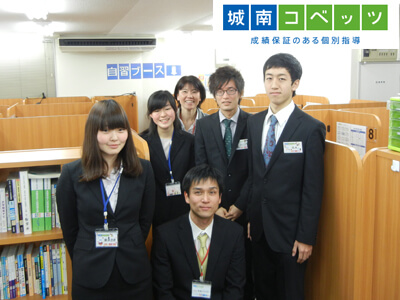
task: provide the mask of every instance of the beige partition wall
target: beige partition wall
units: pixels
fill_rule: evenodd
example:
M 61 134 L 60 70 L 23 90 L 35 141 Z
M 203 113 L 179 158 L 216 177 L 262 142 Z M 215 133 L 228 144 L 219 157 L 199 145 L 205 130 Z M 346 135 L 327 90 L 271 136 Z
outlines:
M 371 296 L 363 299 L 372 300 L 396 300 L 400 299 L 400 172 L 394 168 L 400 162 L 400 153 L 383 148 L 380 149 L 374 149 L 365 156 L 363 160 L 365 179 L 363 204 L 368 208 L 370 213 L 365 218 L 364 223 L 366 226 L 364 235 L 368 238 L 365 243 L 365 251 L 373 250 L 367 258 L 369 260 L 359 263 L 368 263 L 370 274 L 365 280 L 365 288 L 367 288 Z
M 353 148 L 326 140 L 326 148 L 324 160 L 325 165 L 324 178 L 324 190 L 317 241 L 307 268 L 306 285 L 306 299 L 311 300 L 359 300 L 363 298 L 355 298 L 355 283 L 357 274 L 355 272 L 355 260 L 357 255 L 356 246 L 356 239 L 357 209 L 360 204 L 362 189 L 362 165 L 359 155 Z

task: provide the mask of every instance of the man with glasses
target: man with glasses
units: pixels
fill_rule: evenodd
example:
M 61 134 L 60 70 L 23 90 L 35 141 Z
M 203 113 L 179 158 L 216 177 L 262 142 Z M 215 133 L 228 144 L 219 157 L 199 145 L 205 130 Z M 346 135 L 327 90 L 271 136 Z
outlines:
M 211 115 L 198 120 L 195 136 L 195 155 L 196 165 L 207 164 L 221 171 L 223 175 L 225 188 L 223 193 L 220 207 L 216 213 L 219 216 L 235 221 L 241 225 L 246 229 L 246 219 L 244 215 L 248 193 L 248 187 L 247 183 L 248 171 L 247 120 L 249 114 L 241 110 L 239 106 L 244 90 L 244 80 L 240 72 L 231 66 L 225 66 L 217 69 L 209 78 L 209 88 L 215 99 L 219 107 L 219 111 Z M 254 299 L 253 294 L 251 270 L 251 249 L 249 240 L 246 239 L 246 245 L 247 283 L 245 289 L 245 300 Z

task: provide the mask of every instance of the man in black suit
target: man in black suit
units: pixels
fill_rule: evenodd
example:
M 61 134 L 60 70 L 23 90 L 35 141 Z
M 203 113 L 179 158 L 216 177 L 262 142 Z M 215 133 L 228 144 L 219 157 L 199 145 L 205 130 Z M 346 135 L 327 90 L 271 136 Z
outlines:
M 219 107 L 219 111 L 211 115 L 198 120 L 195 137 L 195 157 L 196 165 L 205 163 L 220 170 L 223 175 L 225 191 L 222 195 L 221 205 L 216 214 L 220 216 L 235 221 L 243 226 L 245 235 L 247 230 L 247 224 L 245 214 L 248 195 L 248 154 L 247 125 L 247 120 L 250 115 L 239 108 L 240 101 L 244 91 L 244 81 L 240 72 L 231 66 L 225 66 L 217 69 L 209 78 L 209 88 L 215 99 Z M 254 299 L 251 265 L 251 247 L 250 242 L 247 238 L 245 242 L 246 256 L 246 275 L 247 282 L 245 288 L 245 300 L 250 300 Z
M 161 225 L 155 229 L 152 252 L 153 279 L 154 295 L 157 300 L 170 299 L 180 299 L 184 300 L 201 298 L 239 300 L 243 299 L 243 289 L 245 282 L 245 264 L 243 231 L 242 227 L 230 221 L 214 215 L 220 203 L 223 183 L 220 173 L 215 169 L 207 165 L 200 165 L 189 170 L 184 179 L 182 185 L 186 202 L 190 205 L 190 212 L 176 219 Z
M 312 248 L 315 243 L 323 189 L 323 157 L 325 145 L 325 127 L 323 123 L 311 117 L 296 106 L 292 99 L 299 84 L 302 72 L 301 64 L 292 55 L 281 53 L 268 58 L 263 68 L 265 89 L 270 101 L 269 109 L 254 115 L 248 122 L 251 188 L 252 195 L 248 210 L 249 224 L 249 234 L 252 240 L 253 251 L 255 278 L 256 296 L 257 300 L 294 300 L 304 299 L 304 278 L 307 259 L 311 256 Z

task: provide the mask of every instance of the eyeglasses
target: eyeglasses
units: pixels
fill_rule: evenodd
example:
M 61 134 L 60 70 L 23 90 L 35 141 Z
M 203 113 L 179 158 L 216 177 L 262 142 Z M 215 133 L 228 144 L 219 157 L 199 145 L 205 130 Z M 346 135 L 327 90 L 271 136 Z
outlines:
M 223 96 L 225 92 L 229 95 L 233 95 L 236 94 L 236 93 L 238 90 L 234 88 L 228 88 L 227 90 L 223 90 L 221 89 L 217 90 L 215 94 L 217 95 L 215 96 Z

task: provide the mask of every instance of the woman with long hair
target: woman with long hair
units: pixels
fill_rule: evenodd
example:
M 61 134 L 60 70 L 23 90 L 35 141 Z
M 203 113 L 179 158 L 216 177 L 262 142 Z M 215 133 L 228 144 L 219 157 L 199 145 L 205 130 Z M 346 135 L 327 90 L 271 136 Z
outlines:
M 67 248 L 72 261 L 72 299 L 152 299 L 151 269 L 145 245 L 145 241 L 149 232 L 153 215 L 155 198 L 153 173 L 150 162 L 138 158 L 134 144 L 130 127 L 126 114 L 122 107 L 115 100 L 105 100 L 95 103 L 87 118 L 81 159 L 64 165 L 57 185 L 56 196 L 62 231 Z
M 181 188 L 181 183 L 187 171 L 195 165 L 194 156 L 194 136 L 182 130 L 177 115 L 177 110 L 174 98 L 170 92 L 161 90 L 155 92 L 149 97 L 147 106 L 148 110 L 147 113 L 150 118 L 150 124 L 148 129 L 140 134 L 148 143 L 150 154 L 150 159 L 155 176 L 156 186 L 156 201 L 153 222 L 154 227 L 173 219 L 189 211 L 189 207 L 186 203 Z

